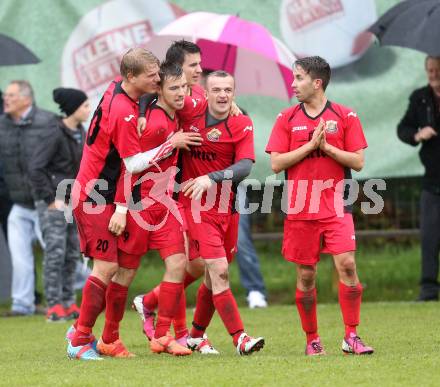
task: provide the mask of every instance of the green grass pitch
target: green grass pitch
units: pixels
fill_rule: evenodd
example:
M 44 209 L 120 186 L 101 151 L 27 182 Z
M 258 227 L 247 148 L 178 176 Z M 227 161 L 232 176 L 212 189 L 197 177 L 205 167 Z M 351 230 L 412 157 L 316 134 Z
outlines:
M 361 325 L 359 329 L 360 336 L 376 349 L 376 353 L 370 356 L 344 356 L 340 350 L 343 328 L 338 304 L 325 304 L 318 307 L 319 332 L 328 355 L 320 358 L 305 358 L 304 353 L 304 340 L 295 306 L 272 306 L 266 309 L 256 310 L 240 309 L 247 331 L 252 335 L 263 335 L 266 340 L 266 347 L 260 352 L 248 357 L 238 356 L 220 320 L 216 314 L 208 332 L 212 342 L 222 355 L 214 357 L 204 357 L 197 353 L 185 358 L 174 358 L 166 354 L 157 355 L 150 353 L 136 313 L 128 310 L 122 324 L 121 335 L 128 348 L 138 356 L 134 359 L 128 360 L 107 359 L 98 363 L 67 360 L 64 333 L 68 327 L 68 323 L 46 323 L 42 316 L 26 318 L 4 318 L 0 320 L 0 386 L 94 386 L 98 385 L 117 386 L 351 386 L 438 386 L 440 336 L 439 332 L 440 310 L 438 303 L 409 303 L 365 303 L 362 307 Z M 100 334 L 103 321 L 101 317 L 98 321 L 95 333 Z M 188 309 L 189 321 L 192 313 Z

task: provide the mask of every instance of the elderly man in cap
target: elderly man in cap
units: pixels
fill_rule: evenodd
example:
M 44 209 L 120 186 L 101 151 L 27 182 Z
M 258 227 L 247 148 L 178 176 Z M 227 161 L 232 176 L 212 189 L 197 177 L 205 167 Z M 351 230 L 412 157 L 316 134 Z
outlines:
M 75 269 L 80 253 L 76 225 L 73 220 L 69 224 L 65 219 L 63 211 L 65 207 L 69 205 L 71 185 L 61 190 L 62 196 L 56 196 L 58 186 L 66 179 L 74 179 L 79 169 L 85 136 L 85 132 L 82 124 L 89 119 L 90 111 L 90 106 L 87 95 L 79 89 L 58 88 L 53 91 L 54 101 L 58 104 L 63 116 L 58 118 L 58 125 L 44 134 L 36 145 L 32 164 L 28 167 L 42 233 L 45 244 L 44 263 L 44 286 L 48 309 L 46 316 L 48 322 L 77 318 L 79 314 L 79 309 L 75 302 L 74 281 Z

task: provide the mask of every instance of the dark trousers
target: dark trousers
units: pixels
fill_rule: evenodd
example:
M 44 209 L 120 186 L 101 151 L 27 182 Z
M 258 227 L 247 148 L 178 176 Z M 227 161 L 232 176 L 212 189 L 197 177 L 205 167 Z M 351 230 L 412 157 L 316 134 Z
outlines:
M 421 284 L 420 298 L 423 299 L 437 298 L 440 289 L 438 280 L 439 270 L 440 238 L 440 195 L 436 195 L 424 190 L 423 189 L 421 196 L 421 241 L 422 257 Z

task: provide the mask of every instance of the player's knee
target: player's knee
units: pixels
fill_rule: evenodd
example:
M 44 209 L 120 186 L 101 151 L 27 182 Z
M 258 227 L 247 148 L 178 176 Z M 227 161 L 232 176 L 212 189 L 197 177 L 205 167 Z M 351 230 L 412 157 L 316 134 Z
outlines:
M 207 263 L 210 276 L 212 281 L 219 284 L 220 285 L 225 285 L 229 284 L 229 277 L 228 264 L 226 260 L 223 262 L 224 261 L 216 262 L 209 262 Z
M 203 259 L 199 258 L 193 260 L 188 262 L 186 269 L 187 270 L 189 274 L 195 278 L 199 278 L 204 274 L 205 270 L 205 264 Z
M 227 269 L 226 267 L 226 269 L 220 272 L 219 271 L 219 276 L 220 280 L 226 283 L 229 283 L 229 273 Z
M 91 275 L 92 275 L 98 278 L 105 283 L 108 283 L 116 273 L 118 269 L 118 264 L 114 262 L 108 262 L 97 260 L 95 260 Z
M 123 286 L 129 286 L 133 280 L 136 274 L 137 270 L 135 269 L 131 269 L 127 268 L 119 267 L 116 273 L 113 278 L 113 282 L 115 282 Z
M 299 266 L 298 269 L 298 279 L 301 284 L 302 288 L 307 290 L 312 289 L 315 287 L 316 270 L 316 267 L 312 266 Z
M 170 257 L 166 258 L 165 262 L 166 266 L 166 272 L 174 278 L 178 278 L 183 277 L 185 270 L 187 262 L 186 257 L 184 254 L 177 254 Z
M 310 276 L 306 276 L 304 277 L 300 277 L 300 279 L 301 285 L 303 289 L 310 290 L 314 288 L 315 286 L 315 277 Z
M 352 278 L 356 276 L 356 265 L 355 261 L 354 256 L 348 255 L 342 260 L 341 259 L 340 268 L 341 274 L 349 278 Z

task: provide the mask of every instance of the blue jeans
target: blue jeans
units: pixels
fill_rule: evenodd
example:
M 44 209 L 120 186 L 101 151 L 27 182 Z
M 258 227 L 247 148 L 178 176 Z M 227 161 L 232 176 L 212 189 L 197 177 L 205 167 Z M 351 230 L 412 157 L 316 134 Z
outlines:
M 253 242 L 251 234 L 250 215 L 241 213 L 240 216 L 238 238 L 238 250 L 236 256 L 236 258 L 239 268 L 240 281 L 242 285 L 248 292 L 253 291 L 258 291 L 266 295 L 266 291 L 264 281 L 261 273 L 259 261 Z
M 14 203 L 8 217 L 8 243 L 11 256 L 12 268 L 12 287 L 11 291 L 12 299 L 12 311 L 27 314 L 33 314 L 35 311 L 35 296 L 34 292 L 35 288 L 35 275 L 34 273 L 35 261 L 33 253 L 33 243 L 37 238 L 44 247 L 41 235 L 38 218 L 37 211 L 15 204 Z

